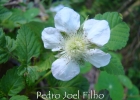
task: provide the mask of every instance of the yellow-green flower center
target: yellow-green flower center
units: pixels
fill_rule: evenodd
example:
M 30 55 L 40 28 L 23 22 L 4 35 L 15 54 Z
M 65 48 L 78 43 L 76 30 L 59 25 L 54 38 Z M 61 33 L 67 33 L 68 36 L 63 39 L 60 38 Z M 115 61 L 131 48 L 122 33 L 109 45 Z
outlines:
M 85 51 L 86 51 L 88 46 L 87 43 L 86 39 L 80 34 L 81 35 L 78 34 L 74 34 L 76 35 L 71 36 L 66 39 L 65 48 L 64 48 L 67 55 L 71 57 L 71 58 L 75 58 L 78 59 L 79 58 L 80 59 Z

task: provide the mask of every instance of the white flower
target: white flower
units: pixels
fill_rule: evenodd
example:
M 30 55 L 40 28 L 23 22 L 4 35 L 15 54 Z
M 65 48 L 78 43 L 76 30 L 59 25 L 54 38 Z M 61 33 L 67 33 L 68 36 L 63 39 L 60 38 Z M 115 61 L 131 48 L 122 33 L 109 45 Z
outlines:
M 51 7 L 50 10 L 52 12 L 57 12 L 63 8 L 65 6 L 61 4 L 55 7 Z
M 65 7 L 62 9 L 56 14 L 54 19 L 55 23 L 55 28 L 51 27 L 45 28 L 42 32 L 42 38 L 44 45 L 45 49 L 52 49 L 52 51 L 56 51 L 61 52 L 58 54 L 59 58 L 55 61 L 53 62 L 51 70 L 54 77 L 59 80 L 66 81 L 70 80 L 76 76 L 80 71 L 79 62 L 84 60 L 89 62 L 93 65 L 98 68 L 105 66 L 110 63 L 110 58 L 111 58 L 110 54 L 106 53 L 99 49 L 101 47 L 107 43 L 109 41 L 110 37 L 110 28 L 107 21 L 103 20 L 98 20 L 92 19 L 86 20 L 80 27 L 80 17 L 78 13 L 71 9 L 67 7 Z M 65 34 L 61 35 L 63 34 L 61 33 L 67 33 Z

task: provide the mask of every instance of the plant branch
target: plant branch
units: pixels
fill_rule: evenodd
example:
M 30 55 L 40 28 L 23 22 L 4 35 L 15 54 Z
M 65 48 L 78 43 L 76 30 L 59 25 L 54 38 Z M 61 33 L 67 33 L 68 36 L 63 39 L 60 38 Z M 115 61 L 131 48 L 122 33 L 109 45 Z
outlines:
M 47 73 L 36 82 L 35 85 L 36 85 L 46 77 L 52 72 L 50 71 Z

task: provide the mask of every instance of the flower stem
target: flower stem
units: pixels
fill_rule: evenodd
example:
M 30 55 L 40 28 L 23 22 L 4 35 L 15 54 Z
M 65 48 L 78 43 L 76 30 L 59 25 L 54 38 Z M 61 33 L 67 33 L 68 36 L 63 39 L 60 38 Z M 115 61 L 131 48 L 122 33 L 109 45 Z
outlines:
M 35 85 L 36 85 L 46 77 L 51 73 L 51 70 L 47 73 L 36 82 Z

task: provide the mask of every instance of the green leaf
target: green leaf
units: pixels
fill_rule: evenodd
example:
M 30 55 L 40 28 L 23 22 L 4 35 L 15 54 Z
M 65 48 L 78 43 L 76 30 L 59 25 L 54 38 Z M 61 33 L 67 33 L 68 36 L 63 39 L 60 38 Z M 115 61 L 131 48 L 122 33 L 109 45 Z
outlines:
M 39 9 L 35 8 L 32 8 L 28 10 L 24 13 L 25 18 L 30 21 L 31 20 L 39 14 Z
M 17 46 L 16 51 L 17 51 L 17 55 L 20 61 L 21 62 L 26 66 L 28 66 L 30 63 L 31 58 L 34 57 L 38 57 L 40 53 L 40 43 L 38 42 L 36 37 L 34 33 L 25 25 L 24 25 L 19 29 L 16 42 Z
M 28 27 L 34 34 L 37 38 L 37 41 L 40 43 L 41 49 L 42 52 L 44 49 L 44 45 L 41 38 L 41 34 L 42 30 L 46 27 L 46 24 L 38 22 L 31 22 L 26 24 Z
M 2 29 L 0 27 L 0 46 L 1 48 L 5 47 L 6 43 L 5 35 Z
M 2 5 L 10 1 L 8 0 L 0 0 L 0 6 L 2 3 Z
M 38 73 L 36 69 L 37 68 L 33 66 L 29 66 L 28 68 L 27 66 L 26 79 L 26 84 L 27 82 L 28 86 L 31 86 L 35 81 L 36 80 L 38 79 Z
M 7 98 L 3 97 L 4 98 L 0 98 L 0 100 L 7 100 Z
M 20 66 L 16 69 L 18 70 L 17 73 L 19 76 L 23 76 L 26 71 L 26 68 L 28 68 L 24 66 Z
M 99 91 L 105 89 L 107 89 L 109 92 L 110 96 L 112 99 L 113 100 L 122 100 L 123 98 L 123 88 L 117 77 L 114 75 L 109 74 L 105 72 L 101 72 L 99 76 L 98 81 L 95 86 L 95 88 Z
M 12 14 L 12 12 L 11 12 L 7 9 L 4 7 L 0 6 L 0 21 L 4 20 L 11 16 Z
M 54 60 L 55 60 L 55 57 L 53 53 L 51 52 L 45 52 L 47 53 L 42 53 L 40 56 L 40 62 L 36 64 L 36 67 L 39 72 L 40 72 L 50 69 Z
M 43 23 L 37 22 L 31 22 L 26 24 L 30 29 L 37 37 L 40 42 L 42 43 L 41 34 L 41 33 L 43 30 L 47 25 Z
M 0 63 L 5 63 L 7 60 L 8 62 L 9 56 L 4 50 L 0 49 Z
M 90 71 L 92 67 L 92 65 L 90 63 L 86 62 L 84 64 L 80 66 L 80 73 L 83 73 L 84 74 Z
M 121 15 L 119 13 L 115 12 L 109 13 L 111 12 L 107 12 L 107 13 L 102 14 L 104 15 L 99 14 L 95 16 L 95 19 L 100 20 L 107 20 L 109 24 L 111 30 L 111 34 L 109 42 L 105 45 L 106 48 L 110 50 L 117 50 L 123 48 L 126 44 L 128 40 L 129 32 L 130 29 L 129 28 L 126 23 L 122 22 Z
M 11 54 L 15 49 L 16 47 L 15 40 L 11 39 L 10 37 L 6 36 L 5 35 L 2 30 L 1 28 L 0 31 L 0 46 L 1 44 L 0 49 L 0 63 L 4 63 L 10 58 Z
M 120 23 L 113 28 L 111 30 L 111 36 L 109 42 L 104 46 L 107 48 L 111 50 L 116 50 L 120 49 L 125 46 L 128 40 L 129 32 L 129 28 L 126 23 L 122 22 L 123 23 Z
M 98 97 L 98 99 L 96 95 L 93 100 L 113 100 L 110 98 L 109 91 L 107 90 L 102 90 L 98 92 L 98 95 L 103 94 L 104 96 L 102 99 Z
M 111 74 L 119 75 L 123 75 L 124 74 L 124 70 L 121 62 L 118 56 L 114 53 L 109 53 L 111 54 L 111 58 L 110 63 L 106 66 L 102 68 L 107 72 Z
M 8 96 L 13 96 L 20 92 L 24 87 L 25 85 L 23 77 L 18 76 L 17 72 L 17 68 L 13 68 L 13 69 L 8 70 L 6 74 L 7 75 L 4 75 L 0 81 L 0 91 L 1 91 L 6 95 L 4 96 L 10 95 Z
M 79 89 L 79 95 L 81 95 L 82 97 L 83 92 L 88 91 L 89 85 L 88 81 L 83 76 L 79 75 L 77 76 L 73 79 L 69 81 L 64 81 L 66 82 L 56 80 L 52 75 L 51 75 L 46 78 L 50 80 L 48 80 L 48 85 L 49 85 L 48 87 L 51 93 L 56 94 L 60 94 L 61 96 L 61 100 L 62 100 L 62 99 L 64 96 L 65 92 L 68 94 L 77 94 Z
M 119 75 L 118 77 L 120 81 L 123 85 L 129 89 L 130 89 L 134 86 L 133 85 L 131 81 L 127 76 L 123 75 Z
M 8 100 L 29 100 L 27 96 L 21 95 L 17 95 L 12 97 Z
M 128 92 L 127 95 L 128 93 L 127 100 L 140 100 L 140 97 L 139 90 L 136 86 L 132 85 L 134 86 L 130 89 L 128 89 Z
M 7 22 L 10 26 L 7 27 L 13 27 L 13 28 L 16 27 L 18 27 L 26 23 L 27 21 L 25 17 L 24 16 L 24 12 L 22 10 L 18 9 L 12 9 L 12 14 L 6 21 L 6 23 L 4 23 L 6 27 L 7 25 L 6 26 Z M 11 25 L 12 25 L 13 26 L 11 26 Z
M 13 52 L 14 51 L 16 47 L 16 43 L 14 39 L 12 39 L 8 36 L 4 37 L 6 38 L 6 47 L 9 53 Z
M 119 13 L 115 12 L 107 12 L 103 14 L 97 14 L 94 18 L 98 20 L 107 20 L 109 24 L 111 30 L 113 28 L 121 22 L 122 22 L 122 19 Z

